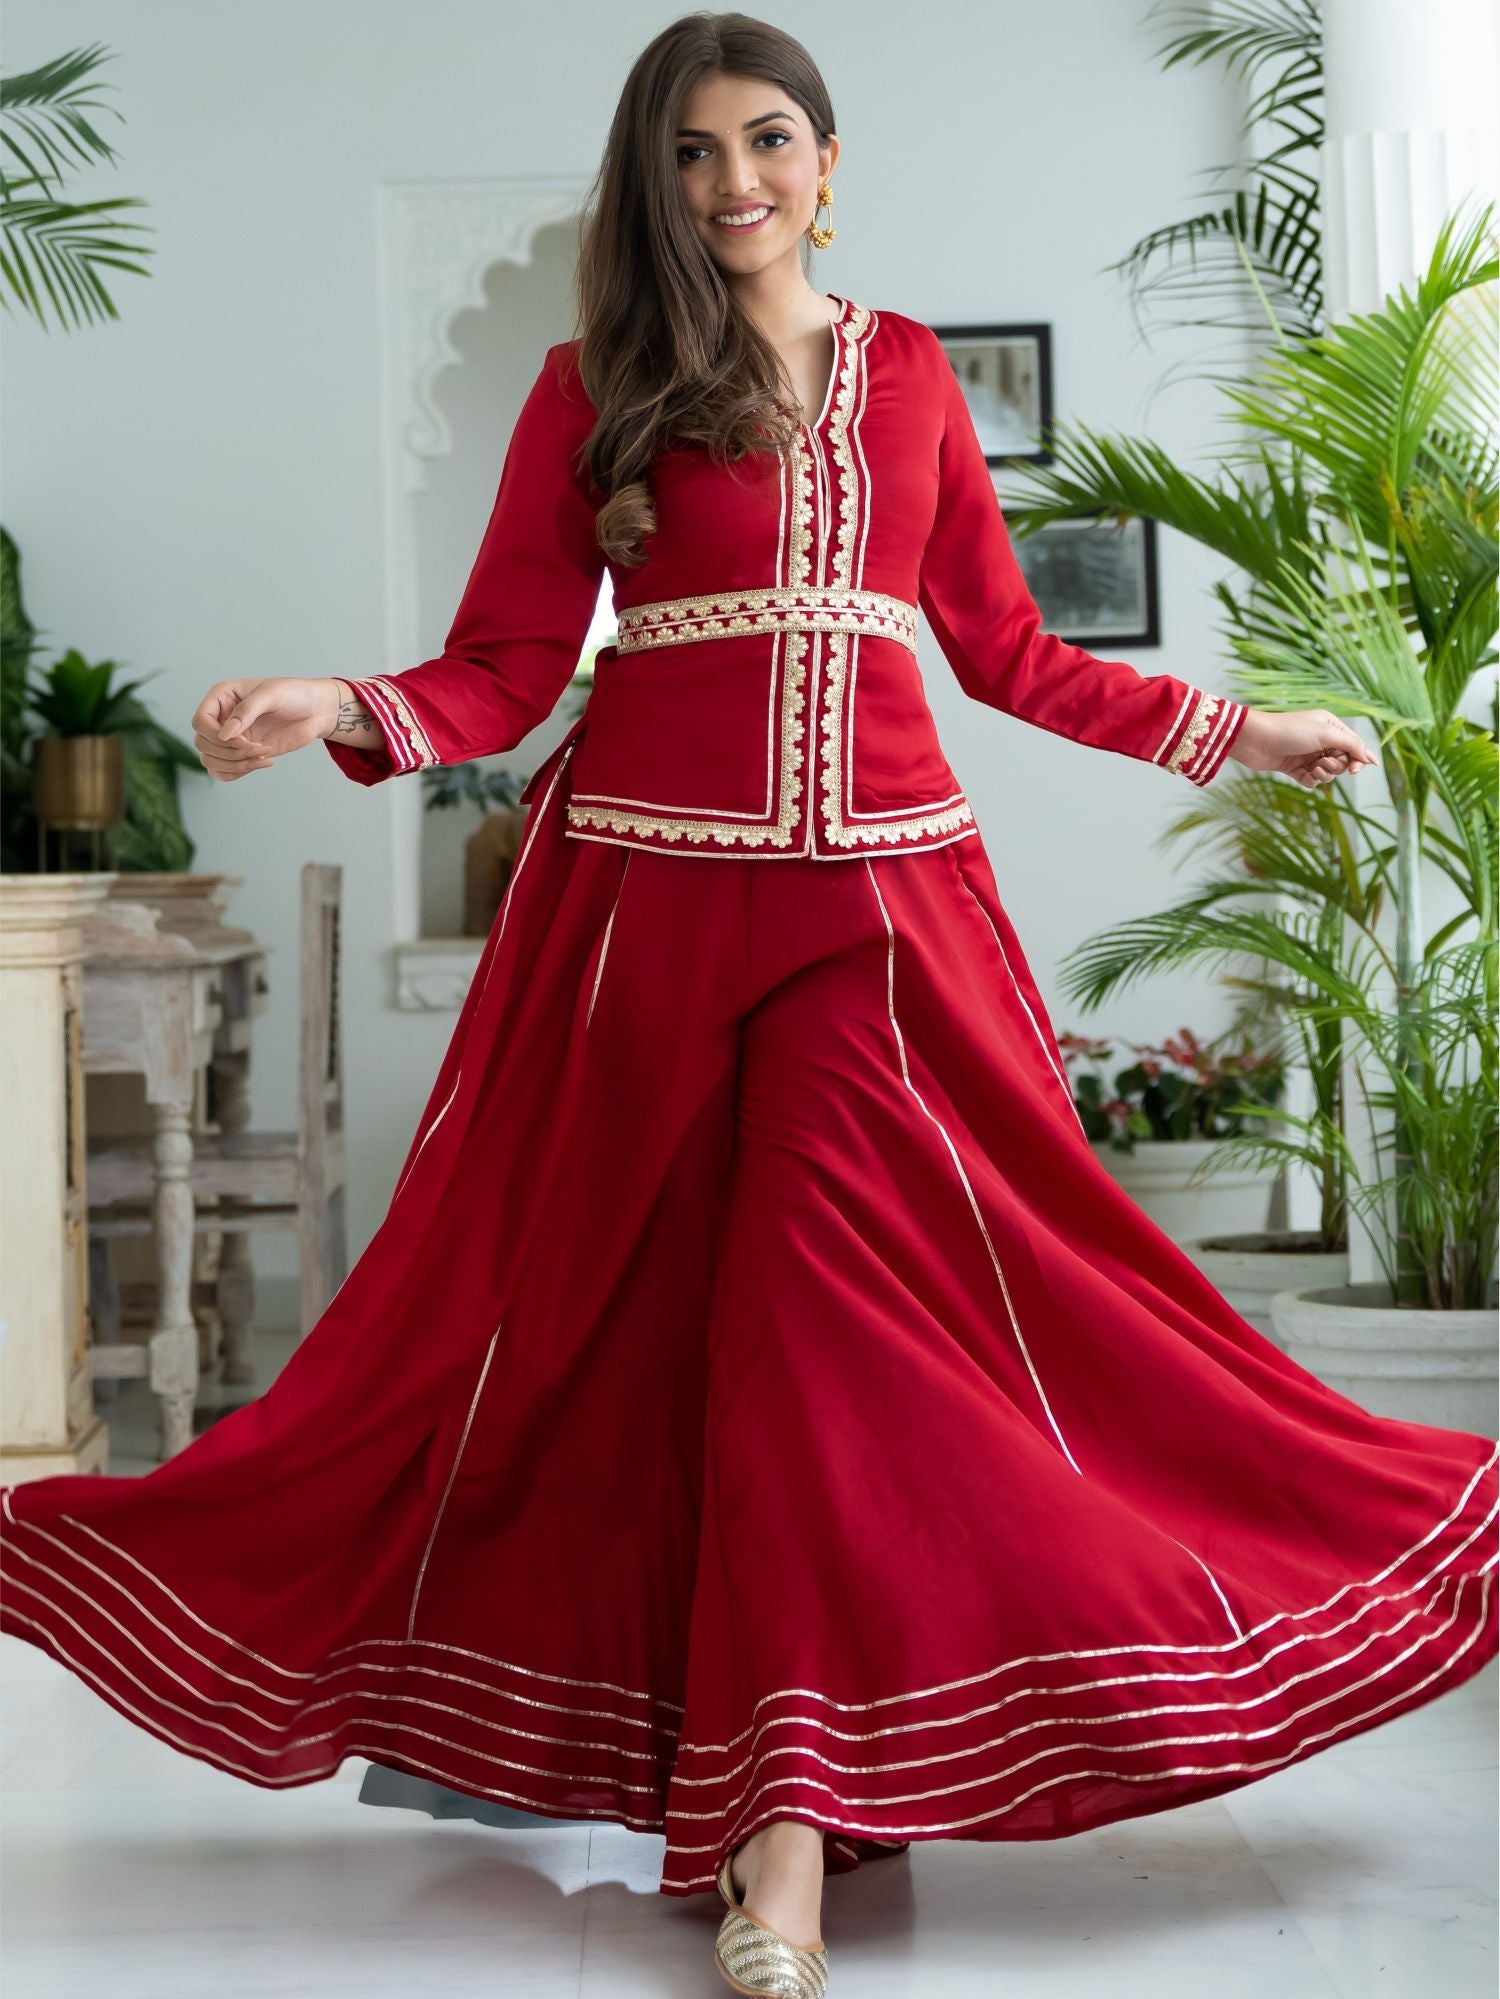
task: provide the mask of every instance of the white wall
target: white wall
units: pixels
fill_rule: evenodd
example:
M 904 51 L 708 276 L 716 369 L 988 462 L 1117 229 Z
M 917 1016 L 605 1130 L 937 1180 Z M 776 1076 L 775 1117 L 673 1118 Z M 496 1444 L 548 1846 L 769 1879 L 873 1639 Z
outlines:
M 592 174 L 628 62 L 679 9 L 615 0 L 556 6 L 473 0 L 255 0 L 10 0 L 4 60 L 12 73 L 97 39 L 118 53 L 103 73 L 126 122 L 100 117 L 121 167 L 80 176 L 78 194 L 144 196 L 157 250 L 151 278 L 117 277 L 118 322 L 69 336 L 13 321 L 7 332 L 4 521 L 21 545 L 28 610 L 52 642 L 161 673 L 145 692 L 182 734 L 205 687 L 227 674 L 368 672 L 384 666 L 374 189 L 381 180 L 518 173 Z M 917 17 L 895 0 L 763 7 L 800 36 L 826 72 L 840 128 L 833 245 L 812 268 L 818 287 L 930 321 L 1050 320 L 1059 412 L 1105 429 L 1139 426 L 1148 388 L 1183 350 L 1138 348 L 1119 280 L 1103 269 L 1146 230 L 1190 209 L 1200 169 L 1235 153 L 1234 109 L 1215 72 L 1158 71 L 1143 0 L 930 0 Z M 271 943 L 274 998 L 255 1050 L 254 1113 L 265 1124 L 293 1118 L 297 869 L 310 856 L 345 864 L 347 898 L 346 1037 L 356 1253 L 380 1219 L 453 1022 L 389 1009 L 386 800 L 354 787 L 318 748 L 233 786 L 189 779 L 186 809 L 200 867 L 244 875 L 232 913 Z M 1156 1038 L 1187 1020 L 1211 1033 L 1228 1013 L 1210 986 L 1154 983 L 1089 1021 L 1061 1003 L 1052 972 L 1063 954 L 1100 925 L 1156 907 L 1180 886 L 1149 842 L 1197 794 L 1148 766 L 1067 743 L 967 702 L 939 656 L 924 666 L 941 733 L 974 802 L 1006 901 L 1061 1027 Z M 440 645 L 497 477 L 504 438 L 490 426 L 491 466 L 465 471 L 422 528 L 427 651 Z M 1215 566 L 1170 534 L 1162 542 L 1163 646 L 1135 663 L 1220 686 L 1207 588 Z M 1189 459 L 1213 444 L 1210 392 L 1189 383 L 1153 407 L 1153 435 Z M 470 536 L 435 543 L 431 521 L 450 508 Z M 286 1245 L 260 1240 L 257 1267 L 271 1273 Z

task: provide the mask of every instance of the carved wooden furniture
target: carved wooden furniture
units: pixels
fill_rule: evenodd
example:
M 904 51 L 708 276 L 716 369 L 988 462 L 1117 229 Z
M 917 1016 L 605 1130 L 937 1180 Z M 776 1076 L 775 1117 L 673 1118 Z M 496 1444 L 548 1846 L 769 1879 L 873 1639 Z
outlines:
M 271 1227 L 296 1232 L 299 1248 L 301 1333 L 310 1329 L 347 1273 L 342 1055 L 339 1010 L 341 868 L 312 862 L 302 869 L 298 1123 L 295 1130 L 250 1130 L 244 1086 L 245 1051 L 226 1033 L 215 1057 L 211 1050 L 225 1028 L 226 993 L 236 979 L 244 983 L 243 946 L 155 931 L 156 940 L 183 946 L 189 955 L 117 948 L 101 971 L 97 997 L 101 1049 L 127 1042 L 146 1053 L 155 1130 L 150 1136 L 102 1139 L 88 1144 L 89 1228 L 102 1247 L 95 1257 L 97 1338 L 91 1352 L 95 1376 L 148 1374 L 162 1406 L 162 1455 L 169 1458 L 190 1441 L 199 1367 L 191 1269 L 194 1233 L 222 1232 L 227 1250 L 213 1294 L 225 1325 L 226 1379 L 250 1379 L 248 1230 Z M 155 1234 L 160 1285 L 157 1326 L 148 1348 L 114 1341 L 118 1314 L 107 1278 L 107 1243 L 149 1231 Z M 192 1133 L 192 1068 L 207 1058 L 215 1061 L 219 1131 Z M 117 926 L 141 929 L 140 905 L 113 904 Z M 84 986 L 89 1042 L 94 1040 L 93 960 Z M 242 990 L 229 1007 L 242 1020 L 248 1011 Z
M 81 1010 L 86 918 L 108 896 L 113 875 L 54 873 L 0 877 L 0 1001 L 5 1029 L 0 1038 L 0 1376 L 0 1480 L 10 1483 L 51 1474 L 102 1471 L 108 1464 L 108 1427 L 93 1407 L 88 1358 Z

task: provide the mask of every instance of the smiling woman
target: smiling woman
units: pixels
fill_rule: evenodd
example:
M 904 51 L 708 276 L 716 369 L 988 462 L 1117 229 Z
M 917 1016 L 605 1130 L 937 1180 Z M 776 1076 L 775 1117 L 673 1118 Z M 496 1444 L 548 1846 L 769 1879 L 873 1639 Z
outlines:
M 754 239 L 754 254 L 738 265 L 732 260 L 720 264 L 749 311 L 756 311 L 793 387 L 795 408 L 803 415 L 823 406 L 828 378 L 828 343 L 817 328 L 806 327 L 807 311 L 818 303 L 797 268 L 787 269 L 786 242 L 796 257 L 801 238 L 814 232 L 803 218 L 833 197 L 830 176 L 840 148 L 831 126 L 819 137 L 805 111 L 770 85 L 751 84 L 741 77 L 716 75 L 702 78 L 686 100 L 685 118 L 704 117 L 705 125 L 679 124 L 677 154 L 685 200 L 700 225 L 722 237 Z M 735 115 L 750 102 L 770 98 L 770 107 L 738 120 Z M 724 259 L 723 243 L 713 249 L 716 260 Z M 757 285 L 757 271 L 771 274 Z M 828 230 L 820 247 L 833 239 Z
M 4 1628 L 46 1649 L 159 1739 L 259 1786 L 308 1785 L 362 1755 L 424 1788 L 658 1835 L 662 1894 L 724 1898 L 714 1962 L 736 1990 L 818 1999 L 827 1985 L 822 1879 L 916 1842 L 1049 1840 L 1233 1791 L 1434 1698 L 1496 1656 L 1497 1446 L 1484 1436 L 1379 1418 L 1331 1390 L 1256 1331 L 1128 1197 L 1085 1138 L 1043 997 L 1004 907 L 978 823 L 938 740 L 917 659 L 924 622 L 966 692 L 1043 730 L 1201 788 L 1237 760 L 1328 783 L 1370 760 L 1356 732 L 1323 713 L 1262 714 L 1208 687 L 1095 656 L 1041 629 L 954 369 L 920 319 L 811 286 L 801 262 L 839 152 L 825 85 L 800 43 L 747 16 L 692 14 L 659 34 L 628 76 L 582 245 L 579 336 L 548 347 L 511 439 L 479 553 L 441 656 L 359 681 L 219 683 L 195 718 L 206 764 L 228 780 L 314 741 L 365 787 L 518 744 L 571 679 L 607 569 L 619 618 L 582 717 L 531 776 L 527 833 L 379 1231 L 271 1388 L 144 1479 L 61 1477 L 0 1489 Z

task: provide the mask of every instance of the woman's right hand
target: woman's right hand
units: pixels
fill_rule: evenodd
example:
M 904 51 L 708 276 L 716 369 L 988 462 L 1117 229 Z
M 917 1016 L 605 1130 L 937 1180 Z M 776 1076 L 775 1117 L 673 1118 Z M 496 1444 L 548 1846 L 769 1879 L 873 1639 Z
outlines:
M 204 767 L 217 779 L 228 782 L 268 766 L 277 758 L 328 735 L 337 724 L 340 698 L 338 683 L 330 678 L 286 677 L 222 680 L 211 687 L 193 714 L 194 743 Z

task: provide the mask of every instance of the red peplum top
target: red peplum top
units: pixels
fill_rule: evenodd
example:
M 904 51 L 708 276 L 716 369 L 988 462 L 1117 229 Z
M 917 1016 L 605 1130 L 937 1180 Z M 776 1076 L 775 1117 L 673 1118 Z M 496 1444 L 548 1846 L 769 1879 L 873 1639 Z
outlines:
M 918 662 L 920 609 L 961 685 L 973 698 L 1076 741 L 1152 763 L 1203 786 L 1219 771 L 1247 712 L 1244 705 L 1164 673 L 1148 675 L 1045 633 L 1019 567 L 961 385 L 937 337 L 922 322 L 841 299 L 833 329 L 837 358 L 824 406 L 786 454 L 762 453 L 722 466 L 698 443 L 664 450 L 651 467 L 657 521 L 639 568 L 607 564 L 595 537 L 596 494 L 578 456 L 596 417 L 577 370 L 578 341 L 551 346 L 515 425 L 486 532 L 441 655 L 403 671 L 350 682 L 382 727 L 384 749 L 362 750 L 324 739 L 339 767 L 362 784 L 512 748 L 547 715 L 574 674 L 608 566 L 616 599 L 617 642 L 598 651 L 586 712 L 574 726 L 566 831 L 572 836 L 693 855 L 841 859 L 937 846 L 975 832 L 974 816 L 940 745 Z

